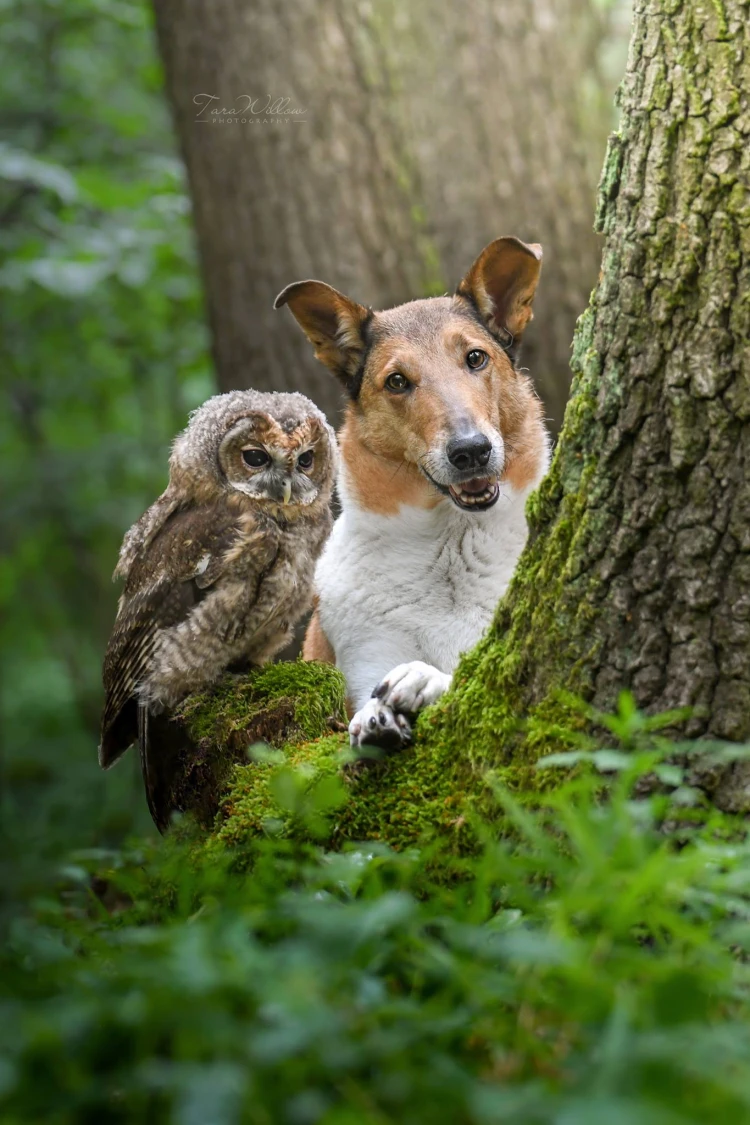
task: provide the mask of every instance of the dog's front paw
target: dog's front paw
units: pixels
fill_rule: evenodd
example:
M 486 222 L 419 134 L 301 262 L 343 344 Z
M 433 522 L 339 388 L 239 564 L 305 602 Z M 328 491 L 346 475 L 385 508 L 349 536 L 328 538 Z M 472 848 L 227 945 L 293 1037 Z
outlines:
M 450 686 L 452 677 L 421 661 L 413 661 L 396 666 L 378 685 L 373 693 L 373 698 L 397 712 L 405 712 L 413 714 L 436 701 Z
M 397 713 L 388 705 L 373 697 L 356 713 L 349 725 L 350 745 L 355 748 L 367 745 L 377 747 L 389 752 L 400 749 L 411 741 L 412 735 L 410 723 L 405 715 Z

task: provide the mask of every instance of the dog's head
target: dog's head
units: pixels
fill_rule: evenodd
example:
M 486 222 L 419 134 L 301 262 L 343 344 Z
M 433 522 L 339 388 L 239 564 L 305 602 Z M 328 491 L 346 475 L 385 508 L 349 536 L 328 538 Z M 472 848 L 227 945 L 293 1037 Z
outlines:
M 386 311 L 372 312 L 321 281 L 298 281 L 282 291 L 274 306 L 288 305 L 313 345 L 317 357 L 341 380 L 351 401 L 341 436 L 343 456 L 350 474 L 353 469 L 371 506 L 386 511 L 401 492 L 400 500 L 429 507 L 446 495 L 463 510 L 482 511 L 495 505 L 501 479 L 521 490 L 538 477 L 547 449 L 540 404 L 527 377 L 514 365 L 524 330 L 532 316 L 531 306 L 541 267 L 542 248 L 508 237 L 495 240 L 480 254 L 452 296 L 416 300 Z M 405 465 L 410 469 L 400 481 L 395 478 L 396 468 Z M 388 464 L 392 466 L 393 484 L 387 486 Z M 387 464 L 378 468 L 372 458 Z

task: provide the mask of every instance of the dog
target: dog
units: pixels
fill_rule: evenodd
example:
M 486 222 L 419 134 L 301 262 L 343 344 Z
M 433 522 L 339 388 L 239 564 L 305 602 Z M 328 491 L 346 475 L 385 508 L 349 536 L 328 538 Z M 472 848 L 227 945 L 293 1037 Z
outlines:
M 527 536 L 525 501 L 549 468 L 550 444 L 541 406 L 528 375 L 517 368 L 518 352 L 541 271 L 542 247 L 505 236 L 487 245 L 451 296 L 421 299 L 375 313 L 322 282 L 311 280 L 291 284 L 277 296 L 275 308 L 287 305 L 313 345 L 316 356 L 340 380 L 349 398 L 339 439 L 342 463 L 338 486 L 342 509 L 316 569 L 316 607 L 305 637 L 303 658 L 335 663 L 345 675 L 351 711 L 350 740 L 354 748 L 366 744 L 392 750 L 409 743 L 414 715 L 446 692 L 461 654 L 475 645 L 485 631 L 509 583 Z

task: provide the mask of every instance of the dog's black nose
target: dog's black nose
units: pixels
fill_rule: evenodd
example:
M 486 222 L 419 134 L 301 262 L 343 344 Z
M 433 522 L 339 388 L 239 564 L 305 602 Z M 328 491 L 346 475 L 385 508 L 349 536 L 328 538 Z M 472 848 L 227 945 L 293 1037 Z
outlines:
M 446 445 L 446 453 L 451 464 L 461 471 L 465 471 L 486 466 L 489 460 L 492 450 L 491 442 L 482 434 L 477 432 L 468 436 L 453 439 Z

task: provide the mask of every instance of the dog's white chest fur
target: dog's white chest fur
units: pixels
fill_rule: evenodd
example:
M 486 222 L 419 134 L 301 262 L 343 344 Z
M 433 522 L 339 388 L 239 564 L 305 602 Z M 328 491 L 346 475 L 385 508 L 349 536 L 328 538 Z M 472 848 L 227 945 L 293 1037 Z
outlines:
M 382 516 L 360 508 L 348 494 L 344 478 L 342 492 L 344 507 L 317 567 L 316 578 L 321 626 L 335 651 L 337 664 L 345 674 L 352 703 L 359 709 L 370 696 L 375 686 L 395 665 L 418 660 L 451 675 L 461 653 L 474 646 L 488 626 L 499 601 L 506 590 L 527 535 L 524 507 L 528 492 L 518 493 L 505 483 L 495 507 L 485 512 L 469 513 L 460 510 L 447 498 L 431 510 L 402 506 L 397 515 Z

